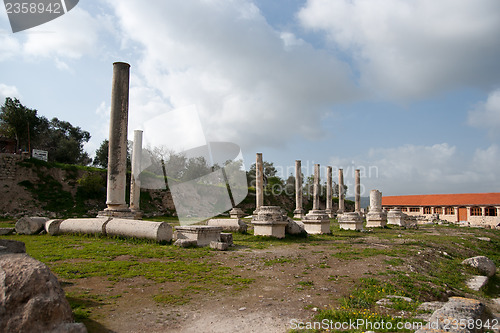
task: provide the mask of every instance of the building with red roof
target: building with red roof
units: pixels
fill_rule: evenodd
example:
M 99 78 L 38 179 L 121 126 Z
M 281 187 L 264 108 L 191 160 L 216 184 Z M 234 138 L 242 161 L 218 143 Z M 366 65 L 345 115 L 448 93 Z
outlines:
M 382 197 L 382 207 L 387 210 L 394 208 L 400 208 L 405 214 L 416 216 L 428 216 L 434 214 L 439 214 L 440 219 L 452 222 L 458 222 L 467 221 L 475 225 L 488 225 L 495 226 L 500 224 L 500 193 L 467 193 L 465 194 L 444 194 L 422 195 L 388 196 Z

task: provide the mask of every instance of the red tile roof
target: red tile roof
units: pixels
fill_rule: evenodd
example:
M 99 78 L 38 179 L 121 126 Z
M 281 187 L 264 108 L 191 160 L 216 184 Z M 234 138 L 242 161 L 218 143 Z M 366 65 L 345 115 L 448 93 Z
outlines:
M 425 195 L 388 196 L 382 196 L 382 206 L 474 206 L 478 205 L 485 206 L 500 206 L 500 193 L 472 193 L 468 194 L 447 194 Z

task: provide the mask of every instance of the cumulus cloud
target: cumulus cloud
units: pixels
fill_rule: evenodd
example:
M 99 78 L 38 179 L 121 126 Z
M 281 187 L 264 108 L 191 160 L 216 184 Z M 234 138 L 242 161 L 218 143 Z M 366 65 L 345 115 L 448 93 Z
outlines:
M 78 59 L 83 55 L 95 52 L 100 30 L 103 26 L 101 22 L 101 18 L 93 17 L 86 11 L 76 6 L 72 11 L 58 18 L 43 25 L 29 30 L 26 36 L 26 40 L 23 44 L 23 49 L 26 56 L 47 57 L 55 56 L 74 59 Z
M 135 43 L 139 45 L 140 59 L 131 71 L 145 81 L 135 89 L 145 94 L 151 89 L 161 97 L 157 101 L 167 110 L 195 104 L 209 140 L 227 140 L 252 148 L 259 146 L 283 146 L 292 135 L 299 134 L 311 140 L 323 136 L 320 115 L 328 110 L 334 102 L 352 100 L 355 90 L 349 67 L 328 54 L 316 50 L 289 32 L 278 31 L 271 27 L 255 5 L 248 0 L 221 1 L 151 1 L 146 5 L 141 1 L 125 0 L 110 3 L 119 18 L 125 44 Z M 142 108 L 131 100 L 134 108 Z
M 350 160 L 335 158 L 331 158 L 329 162 L 338 168 L 343 168 L 346 182 L 351 192 L 354 188 L 354 169 L 361 169 L 361 181 L 364 191 L 362 195 L 367 196 L 371 189 L 379 189 L 386 195 L 397 195 L 470 192 L 494 192 L 500 185 L 500 176 L 496 173 L 492 172 L 500 162 L 500 149 L 496 144 L 484 149 L 477 148 L 474 154 L 469 155 L 461 153 L 457 147 L 446 143 L 442 143 L 429 146 L 417 145 L 407 145 L 391 148 L 384 148 L 370 149 L 367 155 L 358 159 Z
M 496 0 L 443 0 L 439 1 L 427 0 L 406 1 L 402 0 L 308 0 L 298 14 L 298 19 L 304 27 L 324 34 L 330 43 L 352 57 L 353 64 L 359 72 L 361 84 L 384 97 L 399 100 L 421 98 L 459 87 L 474 85 L 486 87 L 497 82 L 500 72 L 497 60 L 500 56 L 500 44 L 497 36 L 500 29 L 500 3 Z
M 474 127 L 485 129 L 489 132 L 490 136 L 494 138 L 499 136 L 500 120 L 500 89 L 497 89 L 489 94 L 488 99 L 484 102 L 478 103 L 473 109 L 469 111 L 468 116 L 468 124 Z
M 5 100 L 6 97 L 16 98 L 20 98 L 21 95 L 18 90 L 17 87 L 13 86 L 5 85 L 7 84 L 0 83 L 0 103 L 3 104 Z

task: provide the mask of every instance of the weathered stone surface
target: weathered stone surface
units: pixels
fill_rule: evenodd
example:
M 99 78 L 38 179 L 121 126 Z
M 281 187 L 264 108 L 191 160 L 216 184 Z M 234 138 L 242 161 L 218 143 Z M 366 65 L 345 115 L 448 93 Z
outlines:
M 212 240 L 213 241 L 220 242 L 220 236 L 222 229 L 221 227 L 209 226 L 191 225 L 193 226 L 179 226 L 175 228 L 175 239 L 186 239 L 195 240 L 198 246 L 208 246 Z
M 113 236 L 130 237 L 153 240 L 159 242 L 169 242 L 172 240 L 173 232 L 172 226 L 165 222 L 159 222 L 140 220 L 119 219 L 113 218 L 105 226 L 106 234 L 109 236 Z
M 7 235 L 12 234 L 15 230 L 15 228 L 0 228 L 0 235 Z
M 405 218 L 406 214 L 405 214 L 398 208 L 392 208 L 387 214 L 387 224 L 392 225 L 396 225 L 404 227 L 405 225 Z
M 0 255 L 2 254 L 17 253 L 26 253 L 26 250 L 24 242 L 12 240 L 0 239 Z
M 233 246 L 233 235 L 230 233 L 221 233 L 220 236 L 221 242 L 229 244 L 227 245 L 229 246 Z
M 46 222 L 44 227 L 46 232 L 51 235 L 57 235 L 59 232 L 59 227 L 63 220 L 50 220 Z
M 361 217 L 358 213 L 354 212 L 347 212 L 349 213 L 345 213 L 338 215 L 338 221 L 340 229 L 347 230 L 362 230 L 363 228 L 363 221 Z
M 484 323 L 489 319 L 489 315 L 484 304 L 477 300 L 459 297 L 451 297 L 447 303 L 433 313 L 428 322 L 424 327 L 416 331 L 416 333 L 447 332 L 467 333 L 472 332 L 480 332 L 483 330 L 471 328 L 464 328 L 460 327 L 460 321 L 465 322 L 469 320 L 473 321 L 480 320 Z M 457 327 L 453 327 L 453 323 L 457 323 Z M 445 328 L 449 328 L 446 331 Z
M 261 206 L 258 212 L 253 218 L 251 223 L 254 227 L 254 235 L 269 236 L 279 238 L 285 238 L 285 228 L 288 223 L 288 219 L 282 210 L 279 206 Z
M 295 235 L 300 234 L 304 234 L 306 233 L 305 229 L 304 224 L 302 221 L 294 220 L 290 218 L 287 219 L 288 223 L 285 228 L 285 233 L 288 234 L 293 234 Z
M 228 250 L 229 246 L 228 243 L 221 242 L 211 241 L 209 247 L 210 245 L 210 248 L 220 251 L 224 251 Z
M 466 282 L 467 287 L 473 290 L 478 291 L 485 286 L 488 282 L 488 278 L 487 276 L 477 275 L 478 276 L 474 276 L 467 281 Z
M 433 311 L 433 312 L 443 307 L 446 302 L 432 301 L 434 302 L 425 302 L 419 305 L 417 309 L 417 313 L 419 311 Z
M 377 190 L 370 190 L 370 209 L 366 217 L 366 228 L 373 227 L 385 227 L 387 223 L 387 213 L 382 210 L 382 193 Z
M 377 301 L 376 304 L 383 306 L 388 305 L 392 305 L 394 301 L 394 299 L 399 299 L 403 300 L 407 302 L 413 302 L 413 299 L 412 299 L 408 297 L 392 295 L 389 295 Z
M 17 221 L 15 225 L 15 229 L 18 234 L 33 235 L 40 233 L 43 230 L 45 222 L 48 221 L 48 218 L 42 217 L 23 217 Z
M 47 266 L 25 254 L 7 254 L 0 257 L 0 332 L 69 332 L 82 333 L 87 331 L 84 325 L 80 323 L 73 323 L 72 311 L 63 291 L 55 276 L 51 273 Z
M 245 222 L 238 218 L 231 218 L 227 219 L 211 219 L 207 221 L 207 225 L 212 226 L 220 227 L 225 231 L 235 232 L 239 232 L 243 233 L 247 231 L 248 226 Z
M 195 247 L 197 246 L 197 242 L 196 240 L 188 239 L 177 239 L 174 243 L 173 245 L 185 248 L 190 247 Z
M 331 233 L 330 228 L 330 221 L 328 216 L 324 210 L 311 210 L 302 220 L 304 227 L 305 231 L 309 234 L 327 234 Z
M 462 263 L 462 264 L 470 266 L 477 269 L 480 272 L 485 275 L 489 277 L 495 275 L 496 271 L 496 267 L 494 262 L 490 259 L 484 256 L 475 256 L 477 257 L 473 257 L 465 259 Z
M 61 222 L 59 226 L 59 233 L 63 234 L 68 233 L 97 234 L 101 234 L 106 235 L 106 224 L 112 219 L 108 217 L 97 217 L 99 218 L 75 219 L 68 219 Z

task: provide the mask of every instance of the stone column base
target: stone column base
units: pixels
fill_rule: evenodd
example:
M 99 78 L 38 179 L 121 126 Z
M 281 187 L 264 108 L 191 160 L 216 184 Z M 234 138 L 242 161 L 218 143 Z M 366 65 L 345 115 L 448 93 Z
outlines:
M 229 211 L 230 217 L 234 219 L 234 218 L 238 219 L 244 217 L 245 215 L 244 211 L 240 208 L 233 208 L 233 209 Z
M 347 212 L 349 213 L 345 213 L 338 215 L 338 221 L 340 229 L 347 230 L 362 230 L 363 228 L 363 221 L 358 213 L 352 212 Z
M 294 212 L 294 218 L 296 219 L 300 219 L 304 218 L 305 214 L 305 210 L 303 209 L 295 209 Z
M 254 227 L 254 235 L 269 236 L 279 238 L 285 238 L 285 229 L 288 223 L 287 218 L 282 210 L 280 206 L 261 206 L 258 212 L 253 218 L 251 223 Z
M 137 213 L 130 210 L 131 209 L 114 210 L 108 209 L 110 210 L 106 209 L 105 210 L 98 212 L 97 218 L 104 217 L 110 217 L 126 219 L 136 219 Z
M 384 212 L 369 212 L 366 216 L 366 222 L 367 220 L 366 226 L 367 228 L 376 227 L 385 227 L 387 223 L 387 214 Z
M 387 215 L 387 224 L 391 225 L 395 225 L 404 227 L 405 225 L 405 214 L 399 209 L 390 209 Z
M 328 216 L 324 210 L 311 210 L 302 220 L 304 227 L 305 231 L 309 234 L 330 234 L 330 221 Z

